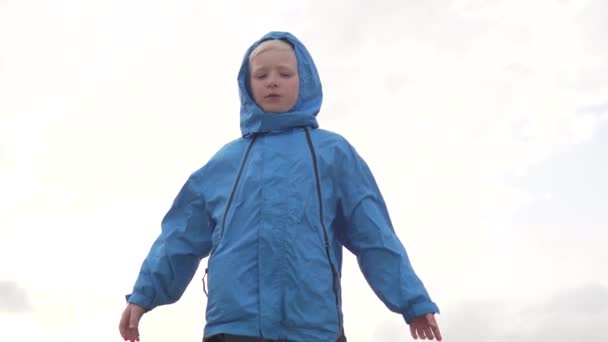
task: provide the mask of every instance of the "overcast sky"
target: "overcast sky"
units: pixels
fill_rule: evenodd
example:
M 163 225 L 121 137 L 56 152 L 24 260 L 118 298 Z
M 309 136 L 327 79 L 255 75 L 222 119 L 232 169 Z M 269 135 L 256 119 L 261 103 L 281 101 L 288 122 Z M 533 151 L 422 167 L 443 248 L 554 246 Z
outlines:
M 87 1 L 0 0 L 0 341 L 121 341 L 117 327 L 126 294 L 130 291 L 140 265 L 160 227 L 160 221 L 189 174 L 206 162 L 221 145 L 239 136 L 238 99 L 236 77 L 244 51 L 254 41 L 269 30 L 290 30 L 306 44 L 316 61 L 324 85 L 325 101 L 318 119 L 322 127 L 345 135 L 369 163 L 387 200 L 396 229 L 409 252 L 413 264 L 442 310 L 439 320 L 447 341 L 549 341 L 608 341 L 608 249 L 608 19 L 608 1 L 439 0 L 349 1 L 167 1 L 121 0 Z M 353 342 L 409 340 L 409 330 L 400 316 L 389 312 L 370 290 L 350 254 L 346 256 L 343 280 L 347 336 Z M 201 341 L 205 301 L 199 272 L 179 303 L 154 310 L 142 319 L 142 342 Z

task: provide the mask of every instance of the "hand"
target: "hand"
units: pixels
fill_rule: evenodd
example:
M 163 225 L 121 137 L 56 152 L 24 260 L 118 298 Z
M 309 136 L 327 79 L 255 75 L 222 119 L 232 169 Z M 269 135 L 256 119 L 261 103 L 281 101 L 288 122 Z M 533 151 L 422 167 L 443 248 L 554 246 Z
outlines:
M 141 318 L 145 312 L 145 309 L 135 304 L 129 303 L 125 309 L 122 314 L 119 326 L 119 330 L 122 337 L 125 341 L 130 341 L 132 342 L 139 341 L 139 332 L 138 328 L 139 322 Z
M 418 339 L 418 337 L 422 339 L 427 339 L 431 340 L 435 339 L 438 341 L 442 341 L 442 337 L 437 323 L 435 319 L 434 315 L 429 313 L 423 316 L 417 317 L 413 319 L 410 323 L 410 330 L 411 334 L 414 339 Z

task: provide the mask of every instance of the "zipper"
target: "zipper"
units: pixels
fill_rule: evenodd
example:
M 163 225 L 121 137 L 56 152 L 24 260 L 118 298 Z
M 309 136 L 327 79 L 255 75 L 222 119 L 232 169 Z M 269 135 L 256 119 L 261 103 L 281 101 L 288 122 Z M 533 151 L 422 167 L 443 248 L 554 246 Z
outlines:
M 244 158 L 242 162 L 236 179 L 227 204 L 224 214 L 220 232 L 220 237 L 218 241 L 218 246 L 222 240 L 225 228 L 225 226 L 230 207 L 231 207 L 237 188 L 240 181 L 241 176 L 253 145 L 257 139 L 257 135 L 253 135 L 252 139 L 245 153 Z
M 259 135 L 253 133 L 252 139 L 248 146 L 238 172 L 237 177 L 235 181 L 223 216 L 222 223 L 220 230 L 220 236 L 217 243 L 216 247 L 210 252 L 209 261 L 213 255 L 215 251 L 219 246 L 223 238 L 227 217 L 239 183 L 247 160 L 254 143 Z M 208 293 L 205 279 L 208 274 L 208 266 L 206 266 L 204 274 L 202 279 L 203 285 L 203 291 L 208 298 Z
M 342 320 L 339 309 L 338 280 L 336 269 L 331 260 L 330 253 L 330 249 L 327 229 L 324 222 L 323 216 L 324 216 L 322 196 L 319 172 L 318 164 L 316 154 L 308 128 L 304 128 L 308 145 L 310 151 L 314 169 L 316 183 L 316 187 L 319 205 L 319 215 L 320 221 L 323 231 L 326 256 L 332 273 L 333 289 L 335 297 L 337 315 L 339 323 L 339 333 L 343 333 Z

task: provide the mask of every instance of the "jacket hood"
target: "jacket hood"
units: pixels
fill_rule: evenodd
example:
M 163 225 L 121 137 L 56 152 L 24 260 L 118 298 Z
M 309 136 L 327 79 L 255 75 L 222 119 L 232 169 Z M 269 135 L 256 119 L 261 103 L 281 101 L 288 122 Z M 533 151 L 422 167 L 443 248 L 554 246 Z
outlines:
M 318 128 L 316 117 L 321 108 L 323 95 L 321 82 L 317 69 L 311 56 L 305 46 L 291 33 L 274 31 L 266 34 L 252 45 L 247 51 L 243 59 L 238 75 L 238 81 L 240 100 L 240 128 L 243 136 L 256 133 L 263 133 L 283 130 L 298 127 L 305 127 Z M 300 85 L 298 98 L 294 107 L 287 112 L 281 113 L 266 112 L 254 102 L 249 85 L 249 56 L 254 49 L 263 42 L 272 39 L 284 40 L 290 43 L 294 49 L 297 60 Z

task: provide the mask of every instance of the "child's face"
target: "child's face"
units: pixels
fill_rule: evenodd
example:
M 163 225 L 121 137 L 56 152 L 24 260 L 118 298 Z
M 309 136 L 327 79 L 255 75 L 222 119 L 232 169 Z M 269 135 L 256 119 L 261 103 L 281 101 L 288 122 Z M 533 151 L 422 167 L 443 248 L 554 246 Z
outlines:
M 250 86 L 253 97 L 255 101 L 264 111 L 277 113 L 289 111 L 295 104 L 298 98 L 299 90 L 299 79 L 296 55 L 291 47 L 270 47 L 253 56 L 250 62 Z

